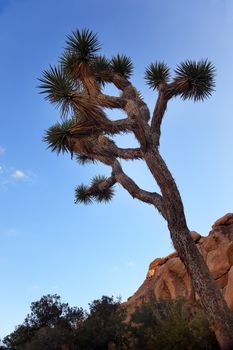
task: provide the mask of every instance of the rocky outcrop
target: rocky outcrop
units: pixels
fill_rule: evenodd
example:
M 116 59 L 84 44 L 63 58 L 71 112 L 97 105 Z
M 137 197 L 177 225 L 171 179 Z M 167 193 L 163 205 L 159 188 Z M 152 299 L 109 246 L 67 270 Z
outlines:
M 128 298 L 126 305 L 129 310 L 134 308 L 142 303 L 150 300 L 153 295 L 157 300 L 162 299 L 174 299 L 180 297 L 187 299 L 191 302 L 198 302 L 198 296 L 194 293 L 190 279 L 182 262 L 175 252 L 164 258 L 156 258 L 149 266 L 146 278 L 144 282 L 132 297 Z M 209 269 L 222 292 L 229 307 L 233 310 L 233 213 L 228 213 L 213 224 L 212 229 L 207 237 L 203 237 L 198 233 L 194 231 L 190 232 L 191 235 L 208 266 Z

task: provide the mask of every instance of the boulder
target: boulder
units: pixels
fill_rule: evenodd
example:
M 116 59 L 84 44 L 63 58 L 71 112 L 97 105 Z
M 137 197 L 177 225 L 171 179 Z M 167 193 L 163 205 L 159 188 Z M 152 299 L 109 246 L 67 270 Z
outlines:
M 179 297 L 183 297 L 193 303 L 198 302 L 198 296 L 194 293 L 190 279 L 184 266 L 176 252 L 165 257 L 156 259 L 150 263 L 146 278 L 141 286 L 131 298 L 125 303 L 126 307 L 132 310 L 143 302 L 148 301 L 153 295 L 157 300 L 164 299 L 174 299 Z M 213 224 L 212 229 L 207 237 L 203 237 L 198 233 L 192 230 L 190 233 L 197 247 L 204 258 L 210 271 L 223 294 L 230 308 L 233 310 L 233 213 L 228 213 L 219 219 Z

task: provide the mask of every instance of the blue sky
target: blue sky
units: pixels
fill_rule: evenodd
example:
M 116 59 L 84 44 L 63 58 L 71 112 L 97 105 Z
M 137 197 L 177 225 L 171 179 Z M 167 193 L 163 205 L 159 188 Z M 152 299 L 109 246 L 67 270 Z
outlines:
M 117 53 L 124 53 L 131 56 L 135 66 L 133 82 L 142 93 L 149 106 L 153 108 L 156 96 L 146 85 L 143 78 L 145 66 L 156 60 L 163 60 L 172 68 L 186 59 L 209 58 L 217 68 L 216 91 L 210 99 L 204 103 L 183 102 L 177 99 L 170 102 L 162 130 L 161 150 L 177 182 L 183 198 L 189 228 L 208 235 L 212 222 L 227 212 L 232 211 L 233 185 L 233 136 L 233 97 L 232 93 L 233 59 L 233 4 L 231 0 L 144 0 L 95 1 L 91 0 L 0 0 L 0 39 L 1 47 L 0 66 L 1 88 L 0 169 L 0 274 L 1 278 L 0 301 L 0 338 L 12 331 L 17 324 L 21 323 L 29 310 L 30 303 L 46 293 L 57 293 L 71 305 L 87 307 L 88 302 L 103 295 L 121 295 L 124 300 L 133 293 L 144 279 L 149 262 L 159 256 L 164 256 L 173 250 L 166 226 L 162 218 L 150 207 L 130 198 L 128 194 L 119 187 L 112 203 L 107 205 L 78 206 L 74 204 L 74 188 L 82 182 L 87 183 L 96 174 L 108 174 L 109 170 L 99 165 L 80 167 L 67 155 L 58 157 L 47 150 L 42 140 L 44 130 L 59 119 L 58 111 L 43 100 L 36 87 L 42 71 L 50 64 L 55 64 L 65 45 L 65 36 L 75 29 L 89 28 L 99 33 L 103 53 L 110 57 Z M 126 171 L 145 189 L 153 189 L 154 183 L 143 163 L 138 162 L 125 164 Z M 127 138 L 122 138 L 121 144 L 127 144 Z

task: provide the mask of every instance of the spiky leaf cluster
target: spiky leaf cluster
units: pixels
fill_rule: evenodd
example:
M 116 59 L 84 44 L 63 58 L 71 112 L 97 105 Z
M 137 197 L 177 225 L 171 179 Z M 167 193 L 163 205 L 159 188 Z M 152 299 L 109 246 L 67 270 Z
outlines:
M 180 86 L 178 93 L 183 99 L 194 99 L 194 101 L 204 100 L 206 98 L 210 97 L 214 90 L 215 84 L 214 75 L 215 77 L 215 68 L 211 62 L 207 60 L 202 60 L 197 62 L 195 61 L 187 60 L 179 65 L 175 71 L 176 75 L 175 80 Z
M 92 204 L 92 197 L 89 193 L 88 195 L 88 187 L 82 184 L 78 186 L 77 187 L 75 190 L 75 203 L 77 204 L 82 203 L 87 205 L 88 204 Z
M 78 58 L 77 57 L 76 53 L 66 50 L 63 54 L 60 59 L 60 63 L 64 71 L 64 73 L 72 79 L 77 81 L 79 77 L 80 73 L 80 62 Z
M 89 96 L 82 90 L 82 86 L 78 80 L 73 80 L 64 67 L 60 65 L 61 66 L 55 67 L 50 67 L 50 69 L 43 72 L 43 77 L 38 80 L 42 83 L 38 87 L 42 89 L 41 93 L 46 94 L 45 100 L 46 99 L 60 107 L 61 116 L 66 117 L 69 112 L 71 112 L 76 115 L 77 114 L 82 117 L 94 120 L 100 120 L 100 118 L 105 119 L 105 115 L 92 99 L 92 102 Z
M 77 187 L 75 191 L 75 203 L 91 204 L 94 198 L 97 202 L 108 202 L 112 200 L 114 194 L 114 190 L 113 187 L 110 187 L 103 189 L 100 188 L 101 184 L 102 183 L 108 179 L 105 176 L 99 175 L 92 179 L 90 187 L 84 186 L 83 184 Z
M 103 202 L 105 202 L 106 203 L 111 201 L 114 195 L 114 189 L 111 187 L 108 188 L 102 191 L 96 192 L 95 196 L 95 200 L 100 203 Z
M 69 145 L 69 140 L 70 134 L 69 129 L 77 123 L 76 119 L 69 119 L 71 120 L 66 120 L 61 123 L 57 123 L 49 128 L 45 133 L 43 140 L 44 141 L 48 144 L 48 148 L 51 148 L 52 151 L 57 153 L 57 154 L 61 153 L 70 152 Z
M 127 55 L 121 55 L 117 54 L 117 55 L 112 57 L 111 63 L 111 67 L 114 72 L 120 74 L 126 78 L 128 79 L 132 75 L 133 69 L 133 64 L 131 58 L 126 56 Z
M 73 98 L 74 91 L 79 88 L 78 84 L 76 83 L 67 76 L 61 66 L 54 67 L 50 66 L 48 70 L 43 71 L 42 77 L 38 80 L 42 83 L 38 87 L 43 90 L 40 93 L 48 95 L 44 98 L 50 102 L 60 107 L 61 113 L 64 117 L 68 113 L 71 107 L 71 103 Z
M 104 56 L 98 56 L 90 62 L 90 64 L 91 68 L 95 75 L 96 80 L 100 83 L 104 85 L 105 82 L 108 81 L 108 72 L 109 72 L 111 67 L 110 64 L 109 60 Z
M 95 200 L 99 202 L 107 202 L 112 200 L 114 194 L 114 190 L 113 187 L 109 187 L 103 190 L 100 189 L 99 186 L 102 182 L 106 181 L 107 179 L 105 176 L 99 175 L 93 178 L 91 183 L 92 187 L 96 187 L 96 190 L 94 194 Z
M 66 49 L 60 59 L 61 64 L 66 74 L 76 81 L 78 80 L 82 80 L 88 76 L 90 76 L 90 67 L 93 61 L 95 61 L 97 57 L 97 52 L 99 51 L 100 47 L 96 34 L 89 30 L 85 29 L 81 31 L 77 30 L 67 37 L 67 45 Z
M 145 75 L 145 79 L 149 87 L 155 90 L 156 89 L 158 88 L 161 83 L 167 83 L 169 79 L 170 75 L 170 72 L 168 66 L 163 62 L 154 62 L 156 63 L 152 63 L 146 68 Z
M 80 31 L 78 30 L 74 31 L 71 35 L 67 36 L 66 45 L 67 43 L 67 51 L 69 51 L 75 54 L 78 60 L 87 62 L 95 57 L 97 52 L 100 50 L 100 45 L 96 34 L 94 34 L 91 30 L 87 29 L 85 29 Z
M 83 165 L 93 163 L 96 161 L 94 159 L 83 154 L 76 154 L 75 157 L 76 161 L 80 164 Z

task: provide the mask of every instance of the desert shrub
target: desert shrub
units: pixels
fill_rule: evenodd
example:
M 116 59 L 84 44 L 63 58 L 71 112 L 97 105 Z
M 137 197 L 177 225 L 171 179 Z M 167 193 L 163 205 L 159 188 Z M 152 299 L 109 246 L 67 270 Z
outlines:
M 191 312 L 189 305 L 182 299 L 172 300 L 165 300 L 160 302 L 154 301 L 141 305 L 134 313 L 131 318 L 131 327 L 132 349 L 139 350 L 139 349 L 154 350 L 215 350 L 219 349 L 214 333 L 210 330 L 208 322 L 202 310 L 194 311 Z
M 125 317 L 125 313 L 123 309 L 119 306 L 121 301 L 116 300 L 112 297 L 103 296 L 101 299 L 95 300 L 89 304 L 90 310 L 84 322 L 78 327 L 77 332 L 77 348 L 81 350 L 121 350 L 125 349 L 127 342 L 127 333 L 128 325 L 124 321 Z

